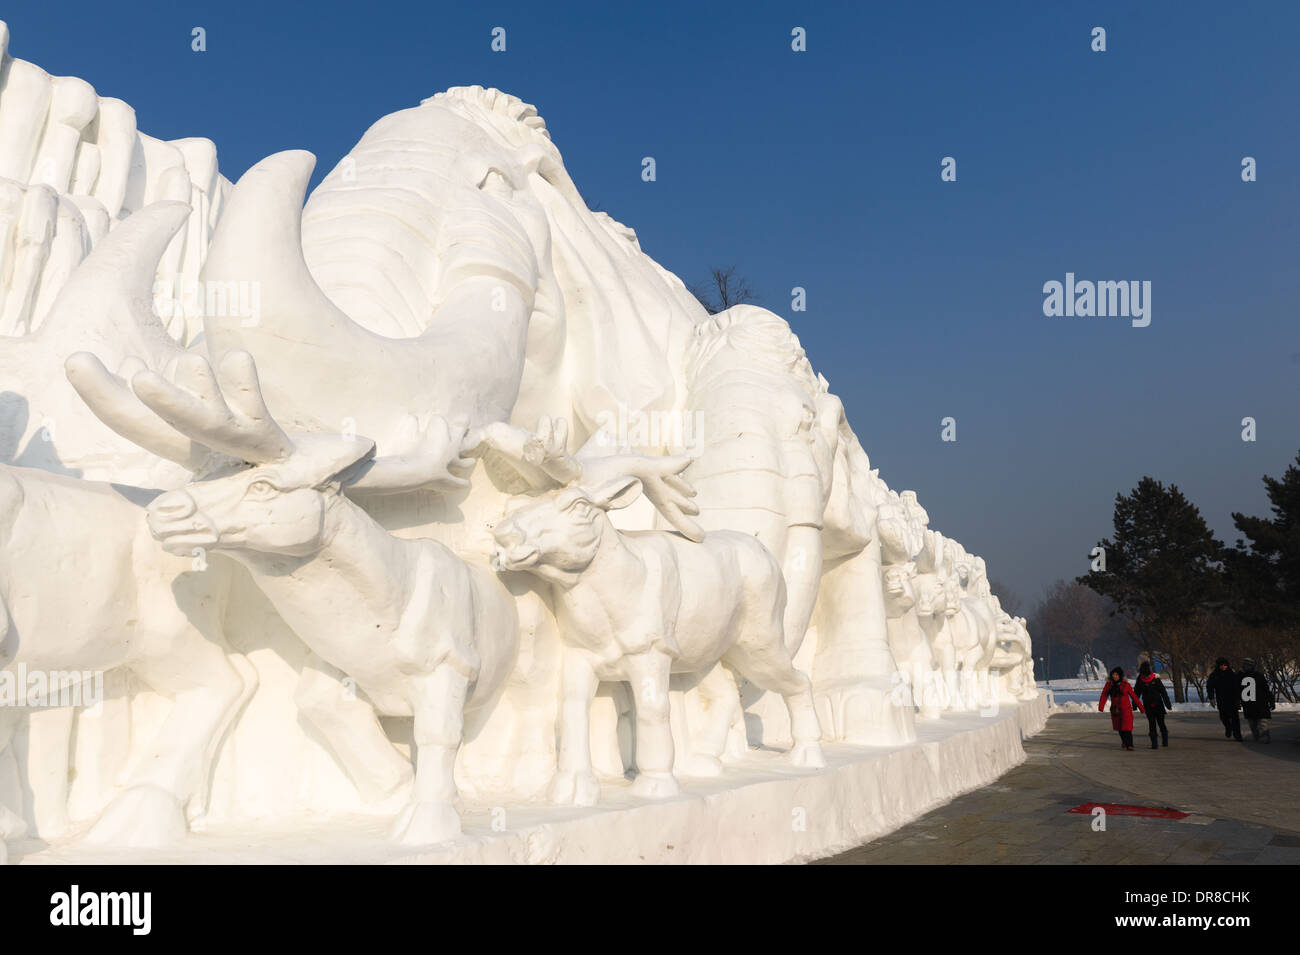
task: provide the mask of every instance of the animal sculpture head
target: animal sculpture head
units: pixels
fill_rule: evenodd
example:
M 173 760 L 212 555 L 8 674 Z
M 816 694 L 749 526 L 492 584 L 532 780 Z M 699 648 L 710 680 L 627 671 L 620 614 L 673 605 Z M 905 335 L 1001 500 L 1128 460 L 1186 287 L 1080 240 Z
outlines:
M 937 572 L 918 576 L 915 585 L 918 613 L 924 616 L 950 618 L 961 611 L 961 594 L 955 579 L 941 564 Z
M 688 376 L 694 381 L 737 367 L 752 372 L 777 373 L 802 387 L 808 396 L 810 416 L 814 411 L 811 404 L 821 391 L 821 384 L 796 336 L 786 321 L 774 313 L 760 307 L 742 304 L 733 306 L 695 326 L 693 340 L 687 354 Z
M 897 494 L 891 490 L 886 500 L 877 506 L 877 533 L 882 551 L 882 557 L 886 563 L 898 564 L 908 561 L 919 553 L 923 545 L 923 540 L 920 535 L 920 527 L 911 521 Z
M 625 507 L 634 502 L 641 493 L 641 482 L 635 477 L 620 477 L 591 490 L 580 487 L 569 487 L 547 493 L 516 509 L 492 529 L 496 544 L 492 557 L 493 568 L 500 571 L 528 571 L 556 582 L 572 581 L 591 564 L 607 534 L 616 533 L 607 515 L 608 511 Z
M 926 617 L 945 614 L 947 604 L 947 599 L 943 579 L 936 574 L 925 574 L 917 577 L 914 584 L 916 599 L 915 605 L 919 615 Z
M 354 465 L 370 457 L 375 446 L 366 439 L 329 435 L 300 435 L 286 457 L 250 465 L 221 476 L 215 476 L 163 494 L 147 507 L 147 521 L 152 533 L 170 553 L 190 554 L 195 547 L 213 550 L 305 557 L 316 553 L 325 545 L 326 508 L 346 482 L 345 473 Z
M 889 616 L 900 616 L 917 603 L 914 585 L 916 574 L 916 564 L 910 563 L 889 565 L 883 573 L 883 585 L 887 609 Z
M 972 570 L 972 565 L 968 555 L 962 554 L 954 563 L 953 567 L 956 580 L 963 593 L 969 592 L 971 582 L 973 577 Z
M 68 359 L 69 378 L 98 416 L 125 436 L 171 460 L 206 461 L 201 473 L 188 487 L 160 494 L 146 509 L 150 530 L 169 552 L 188 555 L 197 549 L 307 557 L 325 545 L 327 505 L 339 496 L 354 467 L 370 460 L 376 447 L 368 438 L 333 434 L 288 435 L 266 411 L 253 361 L 246 351 L 225 354 L 216 374 L 206 360 L 191 352 L 177 361 L 172 381 L 150 370 L 138 370 L 127 385 L 107 372 L 96 357 L 83 352 Z
M 912 522 L 923 528 L 929 525 L 929 515 L 920 504 L 916 492 L 912 490 L 904 490 L 899 494 L 899 498 L 905 511 Z

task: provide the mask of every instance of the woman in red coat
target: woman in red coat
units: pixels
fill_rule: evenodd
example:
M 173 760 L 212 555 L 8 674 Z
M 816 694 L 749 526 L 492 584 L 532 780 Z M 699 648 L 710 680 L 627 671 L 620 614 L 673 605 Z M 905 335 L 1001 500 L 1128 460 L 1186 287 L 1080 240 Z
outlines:
M 1120 735 L 1122 746 L 1127 750 L 1134 750 L 1132 733 L 1134 722 L 1134 706 L 1141 712 L 1145 712 L 1142 704 L 1131 686 L 1124 678 L 1124 670 L 1120 667 L 1114 667 L 1110 672 L 1099 702 L 1099 711 L 1104 711 L 1109 700 L 1110 706 L 1112 726 Z

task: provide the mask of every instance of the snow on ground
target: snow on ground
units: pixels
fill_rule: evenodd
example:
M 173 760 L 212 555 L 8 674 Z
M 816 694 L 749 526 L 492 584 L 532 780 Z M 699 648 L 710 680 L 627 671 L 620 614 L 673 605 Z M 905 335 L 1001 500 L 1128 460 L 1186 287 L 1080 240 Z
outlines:
M 1075 678 L 1040 682 L 1036 683 L 1040 690 L 1051 695 L 1051 713 L 1088 712 L 1097 712 L 1098 703 L 1105 679 L 1092 680 Z M 1207 702 L 1191 701 L 1184 703 L 1174 703 L 1173 714 L 1182 711 L 1214 711 L 1215 707 Z M 1273 708 L 1275 712 L 1300 710 L 1300 706 L 1293 702 L 1278 701 Z M 1166 675 L 1162 675 L 1172 700 L 1173 693 L 1169 679 Z

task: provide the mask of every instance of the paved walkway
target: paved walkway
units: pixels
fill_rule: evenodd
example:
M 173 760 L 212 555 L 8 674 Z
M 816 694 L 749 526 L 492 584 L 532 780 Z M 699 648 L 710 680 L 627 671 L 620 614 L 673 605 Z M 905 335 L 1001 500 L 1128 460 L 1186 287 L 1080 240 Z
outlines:
M 1052 716 L 1043 732 L 1025 742 L 1027 761 L 991 785 L 968 794 L 889 835 L 817 864 L 1071 864 L 1078 863 L 1189 864 L 1222 863 L 1300 864 L 1300 720 L 1295 713 L 1276 714 L 1270 745 L 1226 741 L 1216 713 L 1174 712 L 1167 718 L 1171 746 L 1152 752 L 1148 737 L 1135 733 L 1135 752 L 1123 751 L 1104 714 L 1063 714 Z M 1093 816 L 1065 811 L 1085 803 L 1112 803 L 1177 809 L 1193 815 L 1181 820 L 1107 815 L 1105 832 L 1093 830 Z M 1145 730 L 1146 720 L 1140 716 L 1138 730 Z

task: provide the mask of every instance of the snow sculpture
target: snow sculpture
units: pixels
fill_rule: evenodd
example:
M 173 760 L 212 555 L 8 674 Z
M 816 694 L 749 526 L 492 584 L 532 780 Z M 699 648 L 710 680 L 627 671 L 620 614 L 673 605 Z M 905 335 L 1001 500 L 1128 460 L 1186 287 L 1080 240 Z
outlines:
M 883 578 L 889 618 L 889 644 L 899 670 L 902 695 L 913 704 L 922 706 L 926 717 L 933 717 L 935 704 L 932 698 L 930 673 L 933 648 L 922 626 L 914 583 L 918 570 L 916 562 L 924 547 L 924 525 L 921 519 L 923 514 L 910 491 L 908 498 L 890 490 L 877 518 L 884 564 Z
M 991 663 L 993 678 L 997 681 L 993 690 L 1001 700 L 1012 700 L 1033 699 L 1037 692 L 1033 680 L 1032 649 L 1025 618 L 1012 616 L 1001 610 L 998 615 L 998 646 Z
M 0 51 L 5 77 L 0 97 L 0 243 L 6 261 L 0 334 L 23 335 L 40 327 L 64 282 L 86 255 L 134 212 L 159 201 L 180 201 L 194 210 L 188 228 L 169 243 L 158 267 L 159 281 L 167 289 L 168 331 L 183 343 L 192 337 L 198 303 L 183 294 L 195 279 L 230 183 L 218 174 L 215 147 L 208 139 L 157 140 L 138 131 L 134 110 L 121 100 L 99 97 L 89 83 L 74 77 L 53 77 L 34 64 L 8 56 L 9 28 L 0 22 Z
M 1106 665 L 1098 658 L 1089 654 L 1084 654 L 1077 675 L 1079 679 L 1090 680 L 1098 680 L 1106 671 Z
M 801 647 L 816 599 L 822 568 L 822 531 L 842 413 L 837 398 L 824 391 L 786 321 L 766 310 L 743 305 L 728 309 L 696 327 L 694 344 L 688 355 L 687 414 L 697 415 L 702 439 L 686 476 L 698 493 L 699 521 L 707 529 L 743 530 L 758 538 L 782 565 L 788 596 L 784 619 L 785 643 L 793 654 Z M 757 393 L 765 396 L 761 405 L 752 400 Z
M 397 541 L 341 492 L 343 486 L 391 491 L 390 475 L 422 470 L 432 486 L 459 460 L 460 444 L 447 442 L 445 425 L 423 467 L 408 461 L 371 461 L 375 444 L 366 438 L 318 433 L 290 437 L 267 411 L 251 356 L 233 349 L 222 358 L 219 377 L 202 357 L 192 353 L 177 363 L 176 383 L 148 370 L 137 372 L 127 388 L 89 354 L 72 355 L 69 370 L 81 392 L 106 421 L 130 422 L 161 455 L 186 444 L 189 459 L 195 443 L 231 458 L 208 478 L 158 496 L 148 507 L 149 531 L 172 553 L 188 554 L 195 548 L 227 554 L 242 564 L 292 629 L 321 659 L 348 674 L 381 714 L 413 717 L 418 763 L 412 799 L 395 826 L 400 840 L 419 845 L 451 837 L 460 831 L 453 768 L 463 735 L 464 712 L 490 701 L 513 664 L 518 647 L 518 625 L 513 602 L 495 575 L 469 566 L 444 545 L 432 540 Z M 381 754 L 396 755 L 371 719 L 320 723 L 321 730 L 335 730 L 334 750 L 358 779 Z
M 953 616 L 951 624 L 956 670 L 946 673 L 953 697 L 952 704 L 955 709 L 978 710 L 988 703 L 988 674 L 997 643 L 997 611 L 988 598 L 987 586 L 979 572 L 983 562 L 970 555 L 958 544 L 952 542 L 955 552 L 953 571 L 957 587 L 958 613 Z
M 884 563 L 880 522 L 890 520 L 889 491 L 840 412 L 840 434 L 830 494 L 824 517 L 822 574 L 812 626 L 803 652 L 806 657 L 811 643 L 814 690 L 824 733 L 830 739 L 869 745 L 907 743 L 916 740 L 913 709 L 899 690 L 906 677 L 896 662 L 889 643 L 885 594 L 881 585 Z
M 108 484 L 76 480 L 33 469 L 0 466 L 0 519 L 5 529 L 0 588 L 0 645 L 6 674 L 59 674 L 56 697 L 70 680 L 85 684 L 107 669 L 127 668 L 174 702 L 152 739 L 142 739 L 121 791 L 89 834 L 92 840 L 132 846 L 185 833 L 184 806 L 193 799 L 196 812 L 205 798 L 202 789 L 223 732 L 256 685 L 252 668 L 225 643 L 221 626 L 230 568 L 219 563 L 195 573 L 188 551 L 175 558 L 161 551 L 141 522 L 142 509 Z M 49 705 L 45 699 L 27 700 L 30 684 L 24 679 L 9 699 L 0 698 L 0 752 L 10 744 L 22 705 Z M 0 795 L 18 789 L 13 762 L 0 761 Z M 95 703 L 90 686 L 74 687 L 88 706 Z
M 598 785 L 590 767 L 588 714 L 598 679 L 628 682 L 635 700 L 637 777 L 632 791 L 654 799 L 678 794 L 669 724 L 669 684 L 671 671 L 696 673 L 712 669 L 721 661 L 761 687 L 781 693 L 789 708 L 795 744 L 790 758 L 797 767 L 824 766 L 819 741 L 821 736 L 807 676 L 794 669 L 781 625 L 787 599 L 780 569 L 773 556 L 753 535 L 731 530 L 711 531 L 698 543 L 667 532 L 619 533 L 605 512 L 626 507 L 641 493 L 641 483 L 625 476 L 590 491 L 577 487 L 554 492 L 512 511 L 493 531 L 498 543 L 492 562 L 497 569 L 529 572 L 549 584 L 564 644 L 559 763 L 551 794 L 555 801 L 594 804 Z
M 949 573 L 945 557 L 945 541 L 937 531 L 927 529 L 924 534 L 924 543 L 916 561 L 917 572 L 913 587 L 916 595 L 916 610 L 924 639 L 916 642 L 909 658 L 911 662 L 910 684 L 914 689 L 921 717 L 934 718 L 950 701 L 950 686 L 945 681 L 945 674 L 956 665 L 951 620 L 960 611 L 955 585 Z
M 916 740 L 915 718 L 1033 695 L 1032 652 L 1024 621 L 1002 613 L 979 560 L 933 530 L 915 494 L 889 489 L 784 319 L 747 305 L 710 317 L 679 281 L 642 252 L 632 230 L 586 207 L 536 109 L 496 89 L 454 88 L 378 121 L 309 197 L 310 153 L 275 153 L 229 184 L 208 140 L 159 141 L 139 132 L 129 106 L 12 57 L 0 23 L 0 337 L 0 507 L 5 543 L 0 582 L 0 840 L 137 847 L 183 843 L 190 828 L 362 813 L 385 817 L 393 840 L 422 847 L 458 838 L 464 800 L 590 802 L 635 771 L 630 799 L 666 799 L 704 775 L 725 789 L 754 744 L 791 750 L 792 773 L 823 774 L 822 744 L 901 747 Z M 57 670 L 87 673 L 104 691 L 83 707 L 12 695 L 22 674 Z

